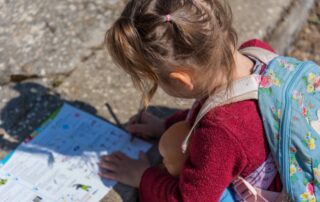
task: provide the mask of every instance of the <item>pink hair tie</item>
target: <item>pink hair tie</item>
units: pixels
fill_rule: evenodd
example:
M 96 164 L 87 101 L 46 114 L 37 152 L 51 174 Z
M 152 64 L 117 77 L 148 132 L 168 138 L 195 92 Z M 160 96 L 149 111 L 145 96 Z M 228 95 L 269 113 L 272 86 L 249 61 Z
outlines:
M 172 18 L 170 14 L 166 15 L 166 22 L 172 22 Z

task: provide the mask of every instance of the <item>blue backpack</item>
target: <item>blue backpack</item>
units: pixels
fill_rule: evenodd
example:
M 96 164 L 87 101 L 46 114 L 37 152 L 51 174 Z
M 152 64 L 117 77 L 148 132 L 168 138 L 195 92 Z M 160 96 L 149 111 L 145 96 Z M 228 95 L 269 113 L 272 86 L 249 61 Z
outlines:
M 258 101 L 263 120 L 265 130 L 271 151 L 280 173 L 284 189 L 290 199 L 294 201 L 313 202 L 320 201 L 320 67 L 313 62 L 303 62 L 293 58 L 277 56 L 262 49 L 252 48 L 249 48 L 242 51 L 251 54 L 267 64 L 267 68 L 261 75 L 260 84 L 258 94 Z M 255 72 L 262 72 L 258 68 Z M 262 56 L 261 60 L 258 55 Z
M 267 50 L 255 47 L 250 47 L 240 50 L 243 54 L 256 58 L 268 66 L 264 70 L 257 68 L 254 74 L 248 77 L 234 83 L 231 95 L 211 96 L 205 103 L 196 120 L 195 126 L 203 116 L 211 109 L 217 106 L 247 99 L 258 99 L 259 106 L 263 121 L 264 127 L 273 158 L 282 180 L 284 191 L 289 199 L 293 201 L 310 202 L 320 201 L 320 67 L 316 64 L 312 62 L 303 62 L 293 58 L 279 56 Z M 233 201 L 232 186 L 223 194 L 221 201 Z M 188 137 L 184 143 L 183 148 L 185 151 L 188 140 Z

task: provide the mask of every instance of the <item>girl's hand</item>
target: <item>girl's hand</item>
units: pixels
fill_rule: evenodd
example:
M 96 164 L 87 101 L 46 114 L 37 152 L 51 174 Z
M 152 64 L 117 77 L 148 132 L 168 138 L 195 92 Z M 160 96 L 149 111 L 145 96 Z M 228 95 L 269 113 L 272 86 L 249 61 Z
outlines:
M 126 127 L 126 130 L 132 134 L 133 134 L 146 139 L 151 138 L 158 138 L 163 134 L 165 130 L 165 126 L 164 121 L 151 114 L 146 112 L 142 112 L 141 119 L 141 123 L 138 123 L 138 119 L 137 121 L 139 115 L 134 115 L 136 116 L 131 117 Z
M 138 160 L 132 159 L 127 156 L 121 152 L 115 152 L 115 153 L 101 157 L 101 161 L 98 164 L 101 170 L 99 174 L 101 177 L 111 179 L 133 187 L 138 188 L 140 184 L 141 178 L 145 170 L 150 167 L 150 163 L 146 155 L 142 152 L 140 152 L 140 157 Z

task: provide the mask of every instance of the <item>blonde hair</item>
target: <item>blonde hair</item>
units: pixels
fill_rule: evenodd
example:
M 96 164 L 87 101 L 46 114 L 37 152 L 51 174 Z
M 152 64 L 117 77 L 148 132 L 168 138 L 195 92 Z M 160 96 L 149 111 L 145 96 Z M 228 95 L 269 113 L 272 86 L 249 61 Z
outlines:
M 234 64 L 233 53 L 237 43 L 237 35 L 232 26 L 232 15 L 230 7 L 224 2 L 223 4 L 218 0 L 131 0 L 126 6 L 118 19 L 106 33 L 105 43 L 109 52 L 115 63 L 130 75 L 135 86 L 143 92 L 146 106 L 155 93 L 160 79 L 164 81 L 168 81 L 168 75 L 173 68 L 178 68 L 196 71 L 194 81 L 205 94 L 212 94 L 221 84 L 221 80 L 226 80 L 229 87 L 232 83 L 233 69 Z

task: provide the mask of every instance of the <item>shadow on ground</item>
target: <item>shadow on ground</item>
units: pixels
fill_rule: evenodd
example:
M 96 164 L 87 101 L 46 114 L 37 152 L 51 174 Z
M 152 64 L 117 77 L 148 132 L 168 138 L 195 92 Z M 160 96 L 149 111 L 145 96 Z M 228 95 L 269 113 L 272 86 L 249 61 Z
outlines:
M 78 100 L 72 101 L 67 100 L 60 95 L 37 83 L 33 82 L 27 82 L 23 83 L 20 83 L 10 86 L 10 92 L 14 91 L 16 96 L 13 97 L 3 106 L 0 114 L 2 122 L 1 124 L 2 132 L 16 140 L 16 142 L 13 142 L 1 135 L 0 144 L 1 149 L 6 152 L 10 152 L 22 142 L 54 112 L 65 103 L 67 103 L 82 110 L 94 115 L 97 116 L 97 111 L 95 107 L 89 104 Z M 137 198 L 137 191 L 132 194 L 126 194 L 132 192 L 132 188 L 118 183 L 113 190 L 119 194 L 123 201 L 134 201 L 134 198 Z M 157 116 L 163 118 L 178 110 L 159 106 L 151 106 L 148 111 Z M 151 149 L 148 154 L 153 164 L 160 162 L 160 157 L 156 146 Z M 41 153 L 48 156 L 48 152 L 42 149 L 38 149 L 35 153 Z M 100 118 L 110 123 L 110 121 L 102 117 L 98 117 Z M 82 153 L 77 153 L 77 155 L 83 155 L 84 150 Z M 153 141 L 154 145 L 156 145 L 158 141 Z

